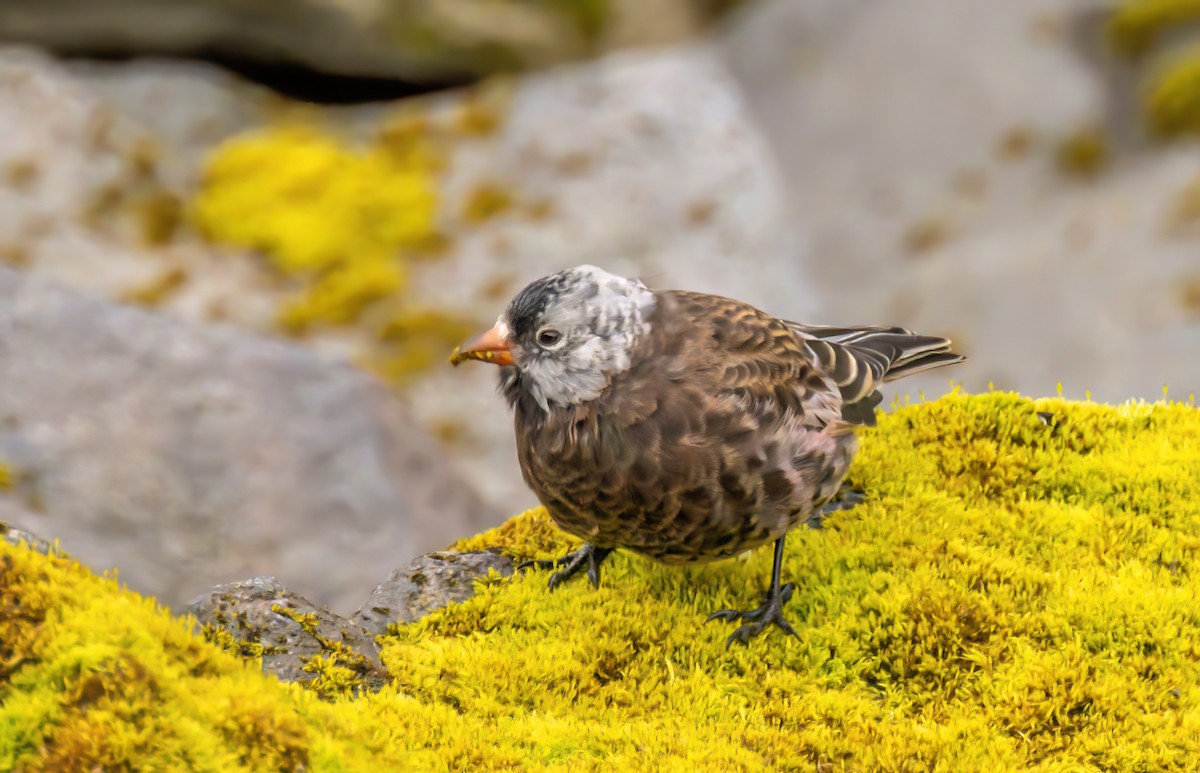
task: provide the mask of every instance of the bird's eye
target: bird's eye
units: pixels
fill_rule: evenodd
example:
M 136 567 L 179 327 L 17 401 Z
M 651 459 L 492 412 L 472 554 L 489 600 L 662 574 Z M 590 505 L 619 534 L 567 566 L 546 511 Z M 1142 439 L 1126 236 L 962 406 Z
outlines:
M 551 348 L 557 345 L 561 340 L 561 333 L 554 329 L 548 328 L 544 328 L 537 332 L 537 341 L 542 347 Z

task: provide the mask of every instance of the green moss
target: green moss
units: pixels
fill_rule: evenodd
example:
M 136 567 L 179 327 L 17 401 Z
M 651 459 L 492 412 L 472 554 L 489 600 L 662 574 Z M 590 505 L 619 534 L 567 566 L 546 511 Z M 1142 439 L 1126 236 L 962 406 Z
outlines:
M 146 768 L 367 770 L 398 769 L 913 770 L 1185 770 L 1200 756 L 1200 493 L 1200 412 L 1186 404 L 1109 406 L 999 394 L 957 395 L 898 410 L 867 433 L 852 478 L 869 496 L 864 506 L 832 516 L 821 531 L 798 531 L 790 538 L 785 573 L 798 586 L 788 610 L 800 636 L 765 635 L 746 648 L 722 649 L 728 626 L 702 623 L 713 608 L 755 605 L 768 576 L 769 549 L 747 559 L 681 570 L 620 553 L 609 560 L 600 590 L 578 581 L 549 594 L 543 571 L 479 584 L 476 596 L 383 637 L 383 658 L 395 681 L 379 693 L 349 697 L 352 676 L 332 670 L 327 701 L 297 686 L 280 685 L 190 632 L 189 624 L 67 561 L 0 545 L 0 768 L 117 767 L 131 760 Z M 517 557 L 556 556 L 573 544 L 537 509 L 455 547 L 498 549 Z

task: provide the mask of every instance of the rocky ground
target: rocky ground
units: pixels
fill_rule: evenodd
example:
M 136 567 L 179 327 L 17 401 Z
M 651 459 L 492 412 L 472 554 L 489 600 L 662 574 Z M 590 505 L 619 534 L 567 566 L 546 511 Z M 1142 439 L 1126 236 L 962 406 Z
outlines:
M 46 11 L 72 3 L 10 3 L 0 13 L 9 46 L 0 51 L 0 258 L 0 461 L 14 473 L 7 504 L 97 569 L 116 567 L 135 588 L 180 605 L 213 582 L 270 573 L 318 602 L 348 613 L 359 590 L 415 554 L 434 549 L 533 503 L 516 470 L 510 423 L 484 367 L 452 371 L 436 358 L 460 332 L 489 322 L 521 284 L 549 270 L 588 261 L 670 286 L 731 294 L 793 319 L 832 323 L 894 323 L 953 336 L 971 362 L 903 385 L 911 395 L 941 393 L 952 376 L 973 390 L 1010 389 L 1112 401 L 1193 392 L 1200 358 L 1200 271 L 1194 258 L 1200 210 L 1200 159 L 1194 145 L 1150 136 L 1141 94 L 1155 60 L 1136 66 L 1104 50 L 1105 6 L 1088 0 L 845 2 L 794 0 L 742 5 L 699 38 L 694 33 L 727 4 L 657 1 L 654 26 L 629 23 L 631 3 L 613 3 L 608 17 L 562 19 L 534 4 L 501 3 L 514 36 L 498 44 L 487 25 L 463 32 L 473 2 L 415 4 L 455 43 L 421 49 L 389 36 L 405 24 L 379 3 L 331 4 L 237 26 L 236 2 L 167 3 L 162 14 L 118 1 L 61 26 Z M 254 130 L 301 126 L 321 134 L 336 158 L 417 148 L 431 160 L 410 175 L 436 203 L 425 245 L 367 244 L 403 270 L 343 323 L 280 329 L 280 311 L 310 280 L 285 271 L 277 242 L 233 239 L 231 223 L 204 219 L 213 159 Z M 264 39 L 307 70 L 332 102 L 367 83 L 409 92 L 511 68 L 504 49 L 524 51 L 523 74 L 424 96 L 340 105 L 304 104 L 206 61 L 172 56 L 218 53 L 261 80 Z M 61 59 L 101 39 L 130 61 Z M 178 18 L 206 18 L 203 40 L 179 38 Z M 136 35 L 118 34 L 120 13 L 154 16 Z M 266 174 L 284 179 L 298 165 L 269 155 Z M 410 311 L 444 314 L 453 324 L 412 324 Z M 323 219 L 319 209 L 289 230 L 301 233 Z M 353 268 L 357 242 L 337 258 Z M 389 389 L 354 366 L 363 364 L 393 386 Z M 331 188 L 350 171 L 316 179 Z

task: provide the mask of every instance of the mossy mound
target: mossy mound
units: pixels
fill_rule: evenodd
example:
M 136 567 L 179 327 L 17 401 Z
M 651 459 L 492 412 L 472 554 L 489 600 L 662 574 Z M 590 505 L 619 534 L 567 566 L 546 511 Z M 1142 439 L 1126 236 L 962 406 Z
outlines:
M 380 693 L 324 700 L 298 686 L 278 684 L 191 633 L 188 624 L 68 561 L 0 545 L 0 768 L 51 769 L 69 753 L 83 765 L 271 769 L 303 763 L 315 770 L 528 768 L 915 770 L 1183 770 L 1200 754 L 1200 429 L 1200 412 L 1186 404 L 1108 406 L 1000 395 L 954 395 L 889 414 L 867 434 L 852 477 L 869 501 L 790 538 L 785 575 L 799 587 L 787 609 L 799 638 L 773 632 L 725 652 L 726 624 L 702 622 L 714 608 L 756 606 L 769 574 L 770 554 L 691 569 L 668 568 L 624 553 L 609 559 L 600 591 L 577 581 L 549 594 L 543 573 L 481 583 L 475 597 L 382 637 L 383 659 L 395 681 Z M 537 510 L 455 547 L 494 547 L 518 557 L 555 554 L 571 545 Z

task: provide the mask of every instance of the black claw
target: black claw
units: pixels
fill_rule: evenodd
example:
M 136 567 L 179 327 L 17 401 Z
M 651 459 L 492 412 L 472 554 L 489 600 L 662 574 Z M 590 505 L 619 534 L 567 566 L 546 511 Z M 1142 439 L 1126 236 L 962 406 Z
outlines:
M 813 512 L 806 521 L 807 527 L 815 529 L 821 529 L 825 518 L 835 512 L 852 509 L 867 500 L 864 491 L 844 485 L 831 500 Z
M 744 644 L 748 644 L 751 638 L 760 634 L 770 625 L 775 625 L 789 635 L 799 636 L 782 614 L 783 607 L 791 598 L 795 590 L 795 584 L 789 583 L 781 586 L 779 579 L 782 560 L 784 539 L 781 537 L 776 543 L 771 585 L 763 604 L 759 608 L 744 612 L 730 609 L 717 611 L 709 615 L 706 622 L 718 619 L 729 621 L 741 620 L 745 622 L 726 639 L 726 650 L 730 647 L 734 641 L 740 641 Z
M 524 561 L 516 567 L 519 572 L 531 567 L 542 569 L 557 569 L 548 580 L 548 588 L 552 590 L 577 573 L 586 566 L 586 575 L 594 588 L 599 588 L 600 580 L 600 566 L 613 549 L 596 547 L 586 543 L 577 550 L 559 559 Z

